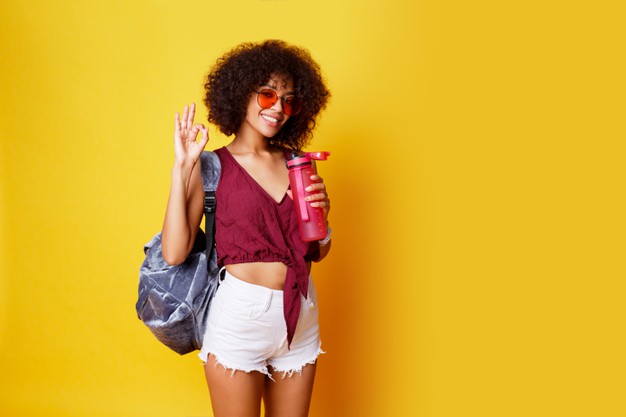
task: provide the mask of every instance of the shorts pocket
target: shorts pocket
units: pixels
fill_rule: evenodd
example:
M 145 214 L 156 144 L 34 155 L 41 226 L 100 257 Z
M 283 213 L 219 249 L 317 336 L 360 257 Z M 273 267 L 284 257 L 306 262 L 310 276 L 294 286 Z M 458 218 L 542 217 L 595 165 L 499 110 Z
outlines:
M 241 297 L 236 294 L 229 294 L 229 296 L 223 298 L 220 302 L 225 314 L 238 318 L 254 320 L 258 319 L 268 310 L 269 300 L 266 298 L 254 299 L 247 297 Z

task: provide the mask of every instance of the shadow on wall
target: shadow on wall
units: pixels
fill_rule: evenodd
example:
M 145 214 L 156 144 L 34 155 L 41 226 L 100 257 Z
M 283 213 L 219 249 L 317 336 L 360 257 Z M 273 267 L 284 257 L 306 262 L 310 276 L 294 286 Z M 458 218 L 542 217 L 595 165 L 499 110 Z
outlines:
M 365 416 L 374 402 L 377 382 L 372 380 L 371 368 L 380 364 L 375 355 L 380 343 L 372 326 L 374 322 L 376 293 L 383 267 L 378 257 L 375 237 L 379 234 L 380 222 L 376 217 L 376 198 L 367 179 L 362 174 L 371 171 L 372 158 L 356 158 L 351 152 L 341 151 L 332 155 L 333 172 L 326 171 L 325 177 L 332 178 L 329 193 L 332 204 L 330 223 L 333 230 L 333 245 L 329 257 L 315 267 L 314 275 L 315 283 L 320 299 L 320 327 L 323 349 L 329 353 L 320 357 L 311 414 L 330 417 Z M 359 138 L 363 138 L 365 133 L 351 133 L 341 134 L 342 142 L 352 143 L 356 146 L 342 146 L 343 149 L 357 148 Z

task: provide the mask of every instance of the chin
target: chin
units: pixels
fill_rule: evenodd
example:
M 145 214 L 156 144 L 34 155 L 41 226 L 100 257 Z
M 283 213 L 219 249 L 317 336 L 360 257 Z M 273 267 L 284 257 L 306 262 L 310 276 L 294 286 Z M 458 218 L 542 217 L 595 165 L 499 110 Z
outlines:
M 275 128 L 269 128 L 265 126 L 264 127 L 264 128 L 258 130 L 267 138 L 271 138 L 277 135 L 280 131 L 282 127 L 282 126 Z

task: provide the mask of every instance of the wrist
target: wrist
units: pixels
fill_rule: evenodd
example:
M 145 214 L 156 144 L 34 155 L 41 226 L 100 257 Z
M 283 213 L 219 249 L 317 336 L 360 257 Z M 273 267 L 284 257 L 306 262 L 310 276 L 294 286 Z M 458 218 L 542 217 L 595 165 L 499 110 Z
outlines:
M 325 238 L 321 240 L 318 240 L 320 246 L 325 246 L 330 242 L 331 238 L 331 234 L 332 230 L 331 230 L 330 226 L 327 226 L 327 234 Z
M 190 174 L 193 169 L 193 166 L 191 166 L 187 163 L 181 162 L 175 162 L 172 169 L 172 173 L 175 174 L 182 175 L 186 175 Z

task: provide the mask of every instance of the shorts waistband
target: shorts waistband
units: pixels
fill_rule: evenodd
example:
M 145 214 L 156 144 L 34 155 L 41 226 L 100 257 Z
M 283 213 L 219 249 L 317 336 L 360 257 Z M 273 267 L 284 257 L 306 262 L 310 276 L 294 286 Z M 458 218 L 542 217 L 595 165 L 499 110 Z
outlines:
M 278 306 L 282 307 L 283 303 L 283 290 L 277 290 L 243 281 L 225 270 L 224 278 L 219 287 L 224 287 L 241 294 L 257 299 L 270 299 L 273 306 Z

